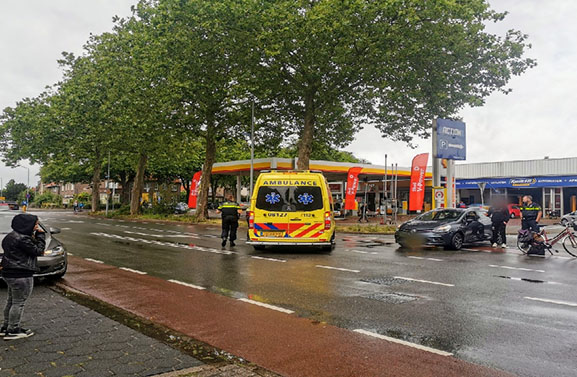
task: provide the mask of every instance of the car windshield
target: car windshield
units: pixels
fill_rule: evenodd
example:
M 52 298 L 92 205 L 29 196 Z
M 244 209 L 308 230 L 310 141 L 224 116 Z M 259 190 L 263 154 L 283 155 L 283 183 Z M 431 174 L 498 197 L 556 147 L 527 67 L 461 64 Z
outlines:
M 297 212 L 295 211 L 311 211 L 318 210 L 323 208 L 323 200 L 321 188 L 317 186 L 263 186 L 259 188 L 256 204 L 256 208 L 268 211 Z
M 417 220 L 426 221 L 437 221 L 456 220 L 462 215 L 462 211 L 450 210 L 438 210 L 436 211 L 430 211 L 423 214 L 417 218 Z

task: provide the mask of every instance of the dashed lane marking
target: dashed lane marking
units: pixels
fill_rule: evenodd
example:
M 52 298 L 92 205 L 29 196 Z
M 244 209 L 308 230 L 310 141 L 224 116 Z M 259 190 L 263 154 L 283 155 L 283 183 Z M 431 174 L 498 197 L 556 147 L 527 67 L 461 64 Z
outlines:
M 286 262 L 286 260 L 271 258 L 262 257 L 256 256 L 251 256 L 252 259 L 263 260 L 277 262 Z
M 190 235 L 176 234 L 171 235 L 153 234 L 146 233 L 140 232 L 136 232 L 125 230 L 124 233 L 129 234 L 152 237 L 159 238 L 198 238 L 200 237 Z
M 443 283 L 425 280 L 416 279 L 412 278 L 396 276 L 393 278 L 399 279 L 416 282 L 426 283 L 431 284 L 445 286 L 450 287 L 454 287 L 454 285 L 452 284 Z
M 354 250 L 350 250 L 353 252 L 361 254 L 366 254 L 375 255 L 379 253 L 375 252 L 369 252 L 360 250 L 356 250 L 356 249 Z
M 343 268 L 339 268 L 330 266 L 320 265 L 316 265 L 317 268 L 321 268 L 333 270 L 343 271 L 348 272 L 358 273 L 361 271 L 357 270 Z
M 413 259 L 426 260 L 439 262 L 443 261 L 443 259 L 431 258 L 425 257 L 409 256 L 407 257 Z
M 89 258 L 85 258 L 85 260 L 96 263 L 103 264 L 104 264 L 104 262 L 96 259 Z M 70 253 L 67 254 L 71 255 Z
M 288 314 L 290 314 L 294 313 L 294 311 L 280 307 L 252 300 L 244 298 L 237 299 L 243 302 L 248 303 L 259 306 L 274 310 Z
M 141 271 L 125 267 L 119 267 L 119 269 L 134 273 L 142 275 L 146 275 L 148 273 Z
M 540 298 L 528 297 L 523 297 L 526 299 L 530 300 L 543 302 L 547 303 L 551 303 L 561 305 L 569 306 L 573 307 L 577 307 L 577 303 L 561 301 L 545 299 Z
M 63 228 L 60 229 L 62 230 L 71 230 L 71 228 L 65 227 Z
M 448 352 L 421 345 L 394 338 L 361 329 L 356 329 L 355 332 L 381 339 L 400 344 L 421 350 L 437 354 L 443 356 L 452 356 L 453 354 Z
M 123 236 L 112 234 L 97 232 L 91 232 L 90 234 L 92 235 L 115 239 L 136 242 L 151 244 L 170 247 L 175 248 L 179 248 L 191 250 L 203 251 L 216 254 L 222 254 L 226 255 L 237 254 L 236 252 L 225 250 L 218 250 L 213 248 L 205 247 L 194 245 L 183 244 L 170 242 L 165 242 L 153 240 Z
M 205 288 L 203 287 L 191 284 L 176 280 L 172 279 L 169 279 L 168 281 L 173 283 L 185 286 L 196 289 L 201 290 L 205 290 Z
M 495 268 L 499 268 L 506 269 L 523 271 L 536 272 L 544 273 L 545 272 L 544 270 L 540 270 L 525 268 L 514 267 L 498 265 L 489 265 L 489 267 Z

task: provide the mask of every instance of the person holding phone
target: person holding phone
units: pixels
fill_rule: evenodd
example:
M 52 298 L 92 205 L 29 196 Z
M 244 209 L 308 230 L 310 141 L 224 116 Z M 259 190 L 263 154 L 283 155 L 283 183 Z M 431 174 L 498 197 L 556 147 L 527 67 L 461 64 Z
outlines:
M 0 335 L 6 340 L 11 340 L 25 338 L 34 335 L 33 331 L 21 327 L 20 323 L 25 303 L 33 290 L 33 275 L 37 270 L 37 257 L 44 254 L 45 248 L 45 233 L 39 225 L 37 216 L 28 214 L 18 214 L 12 220 L 11 226 L 13 230 L 2 240 L 2 246 L 4 253 L 1 264 L 1 274 L 8 287 L 8 294 L 4 314 L 4 321 L 0 331 Z

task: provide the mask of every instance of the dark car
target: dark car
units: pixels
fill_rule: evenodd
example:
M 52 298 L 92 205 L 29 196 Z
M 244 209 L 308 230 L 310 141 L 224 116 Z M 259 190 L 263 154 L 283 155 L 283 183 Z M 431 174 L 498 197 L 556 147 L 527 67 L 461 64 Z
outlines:
M 465 244 L 469 244 L 487 241 L 492 237 L 491 219 L 486 216 L 486 210 L 479 208 L 468 208 L 466 209 L 459 208 L 455 209 L 438 209 L 427 212 L 414 219 L 401 224 L 395 234 L 395 241 L 403 247 L 410 247 L 419 245 L 440 246 L 458 250 Z
M 61 232 L 58 228 L 50 228 L 41 223 L 39 224 L 46 233 L 46 246 L 44 255 L 38 257 L 38 265 L 39 271 L 33 276 L 38 277 L 50 277 L 56 279 L 61 277 L 66 273 L 67 267 L 67 254 L 61 242 L 54 238 L 53 235 Z M 18 211 L 0 211 L 0 243 L 6 235 L 12 231 L 11 226 L 12 218 L 22 212 Z M 2 259 L 3 251 L 0 246 L 0 260 Z

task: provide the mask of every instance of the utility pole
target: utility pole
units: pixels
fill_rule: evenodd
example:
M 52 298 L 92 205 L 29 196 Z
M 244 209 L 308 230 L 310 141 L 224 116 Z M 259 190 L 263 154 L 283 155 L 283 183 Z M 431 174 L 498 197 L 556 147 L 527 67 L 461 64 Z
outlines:
M 249 203 L 249 207 L 250 207 L 252 196 L 253 191 L 254 169 L 254 114 L 254 100 L 252 101 L 251 112 L 251 155 L 250 172 L 249 195 L 248 201 Z
M 387 177 L 388 173 L 387 158 L 387 154 L 385 154 L 385 172 L 383 184 L 383 209 L 384 207 L 383 216 L 383 225 L 386 225 L 387 219 L 387 196 L 386 192 L 387 186 Z
M 109 187 L 110 169 L 110 152 L 109 150 L 108 159 L 108 166 L 106 179 L 105 183 L 106 201 L 105 214 L 106 218 L 108 216 L 109 198 L 109 191 L 108 185 Z

